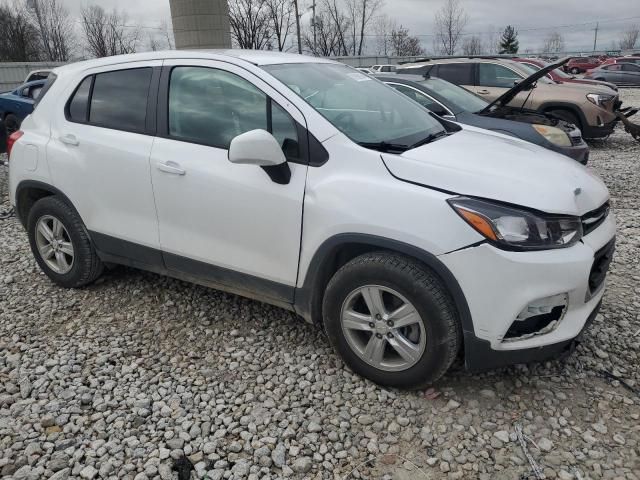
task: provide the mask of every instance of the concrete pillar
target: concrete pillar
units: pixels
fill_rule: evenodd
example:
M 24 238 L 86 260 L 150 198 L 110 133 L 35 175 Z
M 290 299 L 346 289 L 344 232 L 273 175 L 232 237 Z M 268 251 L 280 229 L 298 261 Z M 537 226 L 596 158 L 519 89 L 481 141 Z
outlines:
M 228 14 L 228 7 L 227 0 L 169 0 L 176 46 L 176 49 L 231 48 L 230 28 Z

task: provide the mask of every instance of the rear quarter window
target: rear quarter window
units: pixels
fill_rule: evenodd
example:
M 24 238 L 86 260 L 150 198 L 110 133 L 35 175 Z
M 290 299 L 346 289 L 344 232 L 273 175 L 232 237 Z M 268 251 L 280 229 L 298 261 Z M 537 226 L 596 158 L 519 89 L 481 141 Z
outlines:
M 457 63 L 453 64 L 439 64 L 437 71 L 434 75 L 457 85 L 473 85 L 473 69 L 474 65 L 471 63 Z
M 39 104 L 53 85 L 57 78 L 57 77 L 54 73 L 50 73 L 42 89 L 35 99 L 33 107 L 34 111 Z

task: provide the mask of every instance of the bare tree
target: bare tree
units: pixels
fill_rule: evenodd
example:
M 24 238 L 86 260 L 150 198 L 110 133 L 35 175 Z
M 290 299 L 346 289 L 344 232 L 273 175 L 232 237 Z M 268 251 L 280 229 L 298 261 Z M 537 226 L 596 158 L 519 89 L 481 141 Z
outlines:
M 232 37 L 240 49 L 261 49 L 267 46 L 272 36 L 267 8 L 265 0 L 229 0 L 229 18 Z
M 460 0 L 447 0 L 441 9 L 436 12 L 435 21 L 437 43 L 441 52 L 447 55 L 452 55 L 455 53 L 461 38 L 462 33 L 468 21 L 468 16 L 460 4 Z
M 160 24 L 159 29 L 162 37 L 166 43 L 166 45 L 169 50 L 173 50 L 175 44 L 173 36 L 173 29 L 168 26 L 167 22 L 164 19 Z
M 488 28 L 488 32 L 484 44 L 483 51 L 489 54 L 498 54 L 500 50 L 500 44 L 499 35 L 494 26 L 490 25 Z
M 329 14 L 321 9 L 316 12 L 315 25 L 316 32 L 314 37 L 313 32 L 309 31 L 304 32 L 303 42 L 306 49 L 310 51 L 315 55 L 322 56 L 329 56 L 342 55 L 343 52 L 340 40 L 340 36 L 334 22 L 329 16 Z
M 348 32 L 351 28 L 351 24 L 350 20 L 336 0 L 323 0 L 320 6 L 320 11 L 325 13 L 329 20 L 333 25 L 332 29 L 335 33 L 337 35 L 339 47 L 339 53 L 336 55 L 349 55 L 351 48 L 349 41 Z
M 424 54 L 424 50 L 421 45 L 419 38 L 409 35 L 408 29 L 401 25 L 393 30 L 391 33 L 391 38 L 392 54 L 395 56 L 419 56 Z
M 619 42 L 619 50 L 630 50 L 634 49 L 640 35 L 640 26 L 636 25 L 632 25 L 625 31 L 622 34 L 621 40 Z
M 565 51 L 565 45 L 563 37 L 559 32 L 555 31 L 546 36 L 542 48 L 542 53 L 559 53 Z
M 93 5 L 82 9 L 81 14 L 81 23 L 86 43 L 86 47 L 90 55 L 97 57 L 101 57 L 131 53 L 135 53 L 140 37 L 140 28 L 136 26 L 127 25 L 127 18 L 125 14 L 121 14 L 115 9 L 109 13 L 104 10 L 100 5 Z
M 0 61 L 35 61 L 40 60 L 40 46 L 37 28 L 31 23 L 28 13 L 24 9 L 22 5 L 15 2 L 13 5 L 0 5 Z
M 377 13 L 383 4 L 383 0 L 346 0 L 346 6 L 351 34 L 351 44 L 353 55 L 362 55 L 365 41 L 365 31 L 374 19 Z
M 291 32 L 294 22 L 294 13 L 291 8 L 291 0 L 265 0 L 266 9 L 270 24 L 270 27 L 274 33 L 277 41 L 278 50 L 282 51 L 285 49 L 287 38 Z
M 47 60 L 54 61 L 61 61 L 65 62 L 70 59 L 75 42 L 75 38 L 73 23 L 68 11 L 59 0 L 31 0 L 27 3 L 32 23 L 38 28 L 38 35 L 43 51 L 43 55 Z
M 463 41 L 462 46 L 462 50 L 463 54 L 468 56 L 479 55 L 482 53 L 483 46 L 480 37 L 474 35 L 467 38 Z
M 396 22 L 392 20 L 385 14 L 384 14 L 376 18 L 373 26 L 373 30 L 376 38 L 375 53 L 378 55 L 389 55 L 392 48 L 391 35 L 392 31 L 397 28 Z

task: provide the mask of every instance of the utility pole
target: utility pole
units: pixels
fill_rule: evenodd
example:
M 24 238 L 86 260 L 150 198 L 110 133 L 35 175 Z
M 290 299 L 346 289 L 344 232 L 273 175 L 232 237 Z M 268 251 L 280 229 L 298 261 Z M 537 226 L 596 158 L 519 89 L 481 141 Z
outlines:
M 316 0 L 313 0 L 312 7 L 312 20 L 313 36 L 314 54 L 317 50 L 317 46 L 316 29 Z
M 300 23 L 300 16 L 298 5 L 298 0 L 293 0 L 294 8 L 295 9 L 296 27 L 297 40 L 298 48 L 298 53 L 301 54 L 302 52 L 301 34 Z
M 594 30 L 594 42 L 593 51 L 595 52 L 597 48 L 597 38 L 599 27 L 599 23 L 598 21 Z

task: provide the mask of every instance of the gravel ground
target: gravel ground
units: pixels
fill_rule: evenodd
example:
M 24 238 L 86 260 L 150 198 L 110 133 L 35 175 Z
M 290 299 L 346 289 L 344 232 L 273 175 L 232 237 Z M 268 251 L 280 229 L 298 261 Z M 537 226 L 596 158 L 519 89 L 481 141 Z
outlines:
M 176 460 L 186 457 L 196 467 L 190 478 L 299 478 L 328 479 L 367 478 L 405 479 L 458 478 L 505 479 L 536 478 L 515 432 L 520 425 L 527 438 L 526 449 L 548 479 L 640 479 L 640 220 L 637 213 L 640 203 L 640 144 L 620 130 L 608 140 L 593 143 L 591 166 L 608 184 L 619 226 L 617 254 L 612 266 L 602 310 L 575 354 L 566 360 L 471 375 L 457 367 L 428 392 L 388 391 L 350 373 L 331 350 L 320 332 L 281 309 L 152 274 L 119 267 L 108 273 L 95 285 L 78 291 L 55 287 L 38 269 L 30 253 L 25 233 L 14 217 L 0 223 L 0 477 L 17 479 L 177 479 Z M 640 105 L 640 90 L 623 90 L 627 103 Z M 0 195 L 6 191 L 4 171 L 0 176 Z M 624 381 L 606 378 L 604 370 Z

